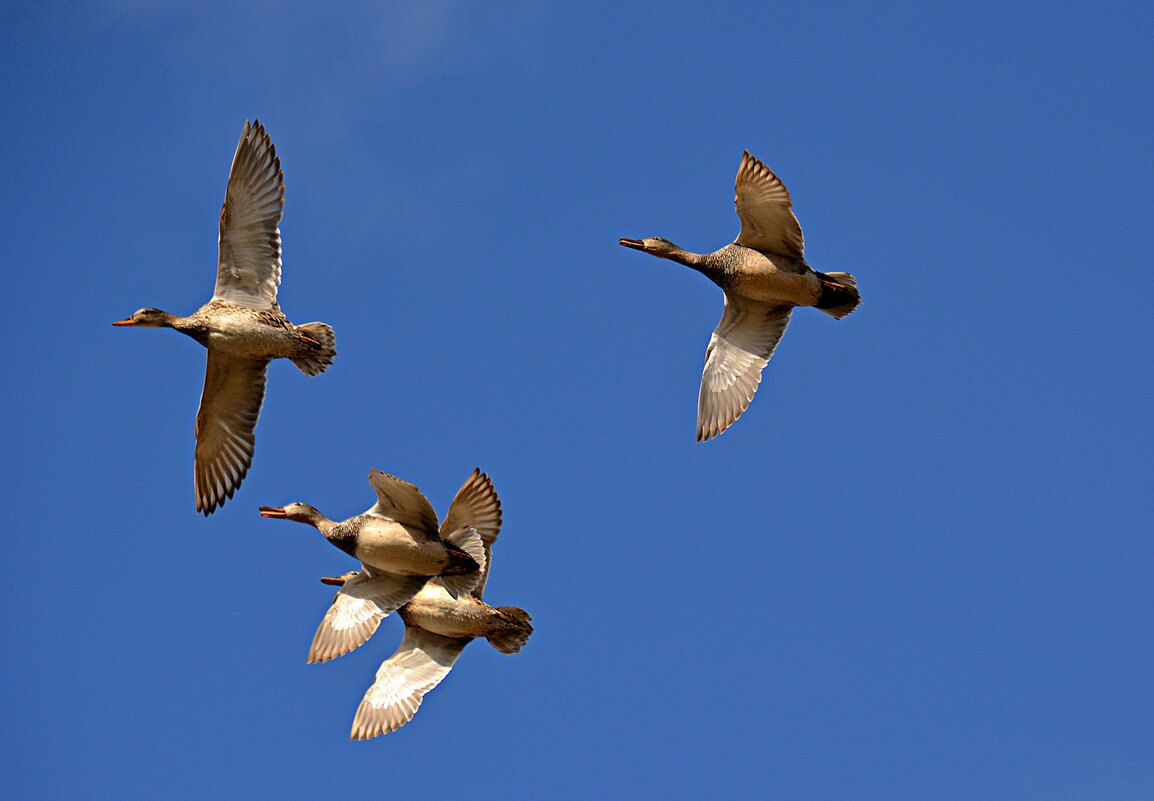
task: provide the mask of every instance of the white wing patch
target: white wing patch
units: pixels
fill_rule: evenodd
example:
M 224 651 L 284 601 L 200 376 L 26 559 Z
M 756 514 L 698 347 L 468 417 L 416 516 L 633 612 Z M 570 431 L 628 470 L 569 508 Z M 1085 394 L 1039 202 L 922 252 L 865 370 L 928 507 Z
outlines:
M 719 435 L 735 422 L 747 408 L 757 390 L 762 374 L 789 323 L 792 306 L 777 306 L 756 302 L 726 293 L 723 316 L 712 336 L 707 349 L 699 396 L 697 440 L 704 441 Z
M 379 667 L 373 684 L 366 693 L 356 712 L 349 739 L 364 740 L 394 731 L 412 719 L 427 692 L 437 686 L 449 673 L 458 657 L 471 638 L 452 638 L 440 636 L 416 627 L 406 627 L 404 638 L 396 652 Z
M 412 598 L 425 583 L 425 577 L 400 575 L 378 571 L 371 573 L 366 569 L 345 583 L 336 595 L 332 604 L 319 625 L 310 648 L 308 663 L 323 662 L 343 655 L 363 645 L 375 632 L 383 619 Z
M 218 274 L 213 298 L 253 309 L 280 310 L 276 299 L 281 277 L 281 241 L 278 225 L 283 213 L 285 187 L 279 158 L 264 127 L 257 121 L 245 124 L 233 161 L 220 218 Z

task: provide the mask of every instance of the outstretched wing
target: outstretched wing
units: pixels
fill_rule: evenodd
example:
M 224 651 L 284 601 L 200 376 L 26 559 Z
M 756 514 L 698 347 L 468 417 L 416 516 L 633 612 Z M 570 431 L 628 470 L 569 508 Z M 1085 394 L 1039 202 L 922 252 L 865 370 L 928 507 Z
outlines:
M 741 416 L 753 398 L 761 379 L 761 375 L 788 325 L 793 306 L 770 305 L 731 295 L 726 292 L 724 313 L 712 336 L 707 350 L 699 397 L 697 441 L 704 441 L 721 434 Z
M 792 211 L 790 195 L 781 180 L 760 161 L 745 151 L 737 174 L 735 206 L 743 227 L 735 243 L 761 251 L 779 254 L 799 260 L 803 259 L 804 241 L 800 225 Z
M 464 483 L 456 495 L 440 528 L 442 538 L 461 528 L 469 526 L 476 529 L 486 543 L 491 544 L 499 534 L 502 518 L 501 504 L 490 477 L 477 468 Z
M 317 629 L 308 656 L 308 663 L 323 662 L 343 655 L 361 646 L 373 635 L 383 619 L 412 598 L 426 582 L 425 577 L 401 575 L 379 571 L 370 572 L 366 569 L 345 583 L 337 594 Z
M 409 482 L 374 468 L 370 471 L 369 480 L 378 497 L 378 502 L 368 510 L 369 514 L 387 517 L 399 523 L 425 531 L 435 536 L 437 532 L 437 518 L 433 507 L 417 487 Z
M 472 527 L 480 534 L 484 547 L 485 564 L 481 572 L 481 577 L 472 593 L 478 599 L 482 598 L 484 587 L 490 570 L 492 546 L 499 534 L 502 521 L 501 504 L 490 477 L 478 469 L 473 471 L 456 495 L 441 526 L 440 532 L 443 540 L 461 528 Z
M 365 740 L 394 731 L 412 719 L 420 705 L 424 694 L 434 688 L 447 676 L 464 647 L 470 642 L 472 638 L 449 638 L 414 627 L 408 626 L 401 644 L 393 655 L 383 662 L 377 672 L 375 681 L 366 693 L 357 710 L 349 739 Z
M 245 124 L 233 161 L 220 220 L 218 272 L 213 300 L 225 301 L 249 308 L 279 310 L 276 298 L 281 278 L 281 241 L 278 226 L 284 207 L 284 181 L 279 159 L 268 135 L 259 121 Z
M 253 360 L 230 356 L 211 349 L 208 353 L 205 383 L 196 423 L 195 480 L 197 509 L 207 516 L 232 496 L 243 480 L 251 464 L 255 446 L 255 430 L 265 391 L 267 360 Z

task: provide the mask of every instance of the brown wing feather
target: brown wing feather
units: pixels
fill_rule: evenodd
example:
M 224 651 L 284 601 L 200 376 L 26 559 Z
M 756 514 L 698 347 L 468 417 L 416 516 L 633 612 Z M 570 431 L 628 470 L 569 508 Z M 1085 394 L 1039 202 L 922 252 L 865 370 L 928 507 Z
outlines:
M 433 537 L 437 536 L 437 516 L 431 504 L 414 484 L 375 468 L 370 471 L 369 480 L 378 498 L 378 502 L 367 513 L 387 517 L 400 523 L 426 532 Z
M 255 446 L 254 430 L 258 419 L 264 395 L 268 360 L 252 360 L 230 356 L 209 350 L 205 382 L 196 424 L 195 478 L 197 509 L 207 516 L 231 497 L 242 482 L 251 464 Z
M 799 260 L 803 259 L 804 241 L 800 225 L 791 208 L 791 198 L 785 186 L 769 168 L 746 151 L 743 155 L 736 180 L 735 206 L 743 227 L 735 243 L 761 251 L 784 255 Z
M 440 530 L 442 538 L 461 528 L 468 526 L 477 530 L 484 545 L 485 565 L 480 579 L 472 591 L 473 595 L 479 599 L 483 597 L 484 588 L 490 571 L 492 546 L 499 534 L 502 521 L 502 512 L 500 500 L 489 476 L 478 469 L 474 470 L 455 496 Z

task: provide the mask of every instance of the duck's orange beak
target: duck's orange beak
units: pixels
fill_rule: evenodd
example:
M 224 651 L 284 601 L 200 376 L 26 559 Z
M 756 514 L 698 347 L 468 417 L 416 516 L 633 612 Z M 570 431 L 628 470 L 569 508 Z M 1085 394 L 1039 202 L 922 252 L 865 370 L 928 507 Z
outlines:
M 258 506 L 258 510 L 262 518 L 269 518 L 282 519 L 287 517 L 287 514 L 283 508 L 279 507 Z
M 334 586 L 343 586 L 346 582 L 345 578 L 343 576 L 339 577 L 323 577 L 319 580 L 324 584 Z
M 130 318 L 125 320 L 114 321 L 112 324 L 115 326 L 133 326 L 137 325 L 136 321 Z
M 640 240 L 625 238 L 619 238 L 619 244 L 633 249 L 644 250 L 644 242 Z

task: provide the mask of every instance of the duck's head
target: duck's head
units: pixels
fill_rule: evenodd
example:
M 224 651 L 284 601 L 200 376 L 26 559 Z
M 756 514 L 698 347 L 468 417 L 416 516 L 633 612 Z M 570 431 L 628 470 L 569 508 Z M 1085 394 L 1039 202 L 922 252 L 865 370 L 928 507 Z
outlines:
M 149 307 L 140 309 L 129 318 L 113 322 L 113 325 L 118 326 L 161 327 L 171 327 L 172 315 L 159 309 Z
M 682 252 L 680 248 L 668 240 L 661 237 L 650 237 L 641 239 L 619 238 L 619 245 L 642 251 L 660 257 L 669 258 L 672 254 Z
M 282 507 L 261 506 L 257 508 L 262 518 L 284 519 L 316 526 L 320 522 L 326 519 L 316 508 L 308 504 L 295 502 Z
M 337 577 L 323 577 L 319 580 L 324 584 L 332 586 L 343 586 L 348 582 L 360 575 L 361 571 L 351 571 Z

